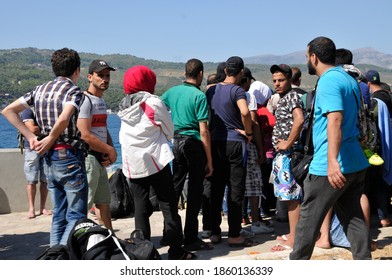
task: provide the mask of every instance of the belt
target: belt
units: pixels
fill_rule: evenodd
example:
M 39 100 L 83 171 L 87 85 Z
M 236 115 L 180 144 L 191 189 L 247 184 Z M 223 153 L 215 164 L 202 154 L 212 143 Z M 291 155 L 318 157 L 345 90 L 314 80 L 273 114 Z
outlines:
M 60 144 L 58 144 L 54 145 L 54 150 L 69 149 L 73 149 L 74 147 L 70 145 L 62 143 Z

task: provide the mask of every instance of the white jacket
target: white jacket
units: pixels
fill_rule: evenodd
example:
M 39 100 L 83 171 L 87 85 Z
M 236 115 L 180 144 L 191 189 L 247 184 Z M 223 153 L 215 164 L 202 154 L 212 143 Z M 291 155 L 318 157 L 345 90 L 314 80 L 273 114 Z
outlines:
M 119 134 L 119 141 L 121 145 L 122 157 L 122 170 L 125 176 L 129 178 L 143 178 L 149 176 L 158 172 L 171 162 L 174 157 L 169 142 L 173 138 L 174 128 L 171 116 L 166 106 L 160 98 L 147 92 L 139 92 L 127 96 L 120 102 L 120 111 L 118 114 L 121 120 L 121 126 Z

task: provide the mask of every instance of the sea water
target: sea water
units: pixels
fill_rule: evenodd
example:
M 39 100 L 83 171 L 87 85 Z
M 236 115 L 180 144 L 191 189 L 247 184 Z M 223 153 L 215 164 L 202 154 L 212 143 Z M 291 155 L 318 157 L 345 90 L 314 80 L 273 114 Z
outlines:
M 18 132 L 7 120 L 3 115 L 0 115 L 0 149 L 9 148 L 17 148 L 18 146 L 17 136 Z M 121 167 L 122 158 L 121 155 L 121 149 L 119 141 L 119 133 L 121 122 L 119 117 L 115 114 L 108 114 L 108 119 L 107 121 L 108 125 L 108 129 L 113 141 L 113 143 L 118 155 L 116 163 L 111 168 Z

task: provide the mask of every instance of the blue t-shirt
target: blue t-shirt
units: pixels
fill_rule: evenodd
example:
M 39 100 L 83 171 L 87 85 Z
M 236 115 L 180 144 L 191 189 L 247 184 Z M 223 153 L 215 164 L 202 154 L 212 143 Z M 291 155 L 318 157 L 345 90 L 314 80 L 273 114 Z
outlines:
M 363 99 L 365 104 L 367 104 L 368 108 L 370 108 L 371 104 L 370 94 L 368 85 L 365 83 L 361 81 L 359 84 Z
M 27 108 L 23 110 L 20 115 L 23 122 L 30 121 L 35 121 L 33 122 L 37 125 L 33 111 L 29 108 Z M 24 138 L 24 148 L 29 149 L 30 147 L 29 140 L 28 142 L 27 138 Z
M 243 136 L 234 129 L 244 129 L 240 111 L 237 104 L 237 100 L 244 99 L 246 102 L 246 93 L 244 89 L 234 84 L 217 84 L 216 87 L 211 88 L 206 92 L 207 100 L 211 110 L 210 123 L 211 136 L 212 140 L 237 141 L 241 142 L 245 140 L 244 136 Z
M 309 169 L 309 173 L 320 176 L 327 176 L 328 162 L 327 115 L 331 112 L 341 111 L 343 114 L 342 133 L 342 137 L 340 149 L 338 156 L 338 161 L 341 167 L 341 172 L 345 174 L 357 172 L 366 168 L 369 164 L 366 158 L 358 140 L 359 131 L 356 124 L 358 108 L 355 98 L 360 98 L 360 93 L 358 83 L 340 67 L 335 67 L 327 70 L 320 78 L 318 82 L 316 94 L 313 131 L 314 156 Z

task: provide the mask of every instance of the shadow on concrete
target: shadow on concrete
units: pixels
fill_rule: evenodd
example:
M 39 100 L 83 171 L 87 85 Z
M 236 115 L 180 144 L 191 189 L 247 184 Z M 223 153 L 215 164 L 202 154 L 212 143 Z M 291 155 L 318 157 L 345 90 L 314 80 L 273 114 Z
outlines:
M 22 234 L 4 235 L 0 235 L 0 260 L 34 260 L 49 247 L 49 232 L 36 232 L 34 233 Z

